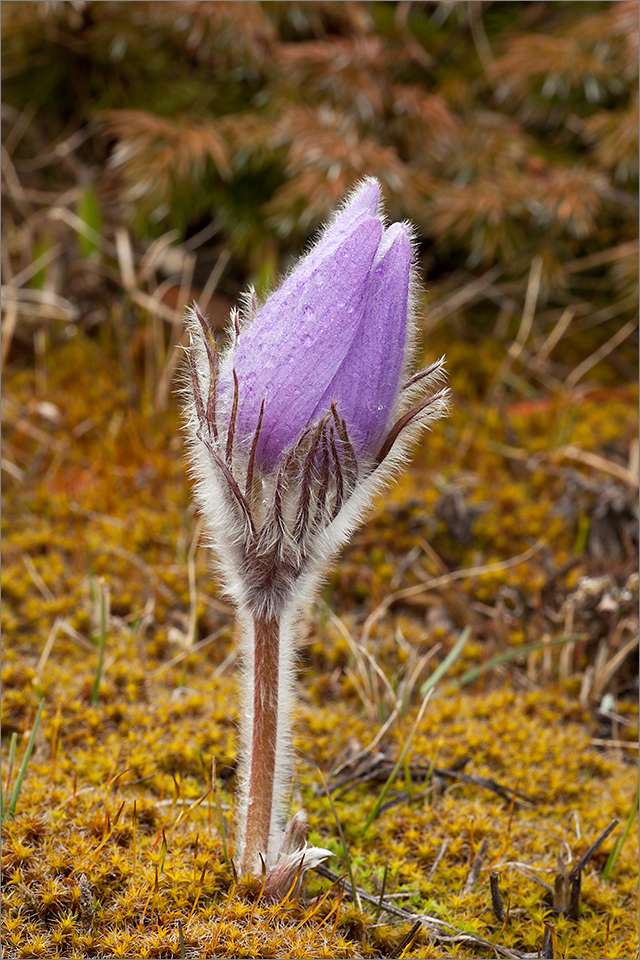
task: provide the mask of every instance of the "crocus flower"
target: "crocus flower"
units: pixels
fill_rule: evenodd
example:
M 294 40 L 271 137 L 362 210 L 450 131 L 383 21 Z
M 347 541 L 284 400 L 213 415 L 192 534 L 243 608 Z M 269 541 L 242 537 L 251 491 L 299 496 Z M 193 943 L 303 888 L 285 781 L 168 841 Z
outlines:
M 283 813 L 291 769 L 290 735 L 295 623 L 330 562 L 358 524 L 377 492 L 390 480 L 421 428 L 445 412 L 448 391 L 432 389 L 442 377 L 443 360 L 412 376 L 413 310 L 416 283 L 411 229 L 406 223 L 386 226 L 379 199 L 379 183 L 369 178 L 351 195 L 318 240 L 263 305 L 249 290 L 242 314 L 233 311 L 228 346 L 220 352 L 208 323 L 196 307 L 189 313 L 191 383 L 187 391 L 186 414 L 196 492 L 229 594 L 236 600 L 242 625 L 246 676 L 242 735 L 245 746 L 240 832 L 240 867 L 259 876 L 265 863 L 267 894 L 285 894 L 297 877 L 330 853 L 304 845 L 304 819 L 298 814 L 285 829 Z

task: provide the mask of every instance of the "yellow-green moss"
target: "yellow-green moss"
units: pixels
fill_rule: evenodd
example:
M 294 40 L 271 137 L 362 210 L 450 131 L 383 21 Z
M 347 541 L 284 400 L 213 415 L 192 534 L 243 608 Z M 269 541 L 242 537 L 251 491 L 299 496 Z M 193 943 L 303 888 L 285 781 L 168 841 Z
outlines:
M 14 819 L 3 826 L 3 940 L 9 956 L 180 957 L 179 923 L 187 956 L 366 957 L 391 955 L 410 927 L 406 922 L 381 923 L 342 896 L 324 880 L 311 875 L 304 899 L 276 906 L 256 902 L 256 884 L 235 882 L 224 857 L 215 799 L 207 793 L 214 757 L 228 845 L 232 850 L 237 720 L 233 665 L 216 674 L 233 647 L 233 614 L 217 596 L 206 550 L 196 550 L 197 641 L 222 630 L 219 639 L 164 669 L 183 650 L 192 602 L 186 560 L 194 526 L 173 408 L 160 419 L 128 408 L 110 353 L 80 336 L 57 348 L 49 377 L 50 399 L 64 411 L 64 423 L 48 430 L 67 445 L 58 462 L 27 433 L 11 432 L 12 455 L 35 474 L 22 486 L 9 479 L 3 488 L 3 780 L 11 733 L 18 733 L 18 763 L 43 691 L 46 707 Z M 586 573 L 598 573 L 587 556 L 575 557 L 576 523 L 556 511 L 563 484 L 544 459 L 528 472 L 509 453 L 517 443 L 526 455 L 546 451 L 561 412 L 556 401 L 506 411 L 511 435 L 503 453 L 505 421 L 490 407 L 477 407 L 472 434 L 460 414 L 428 437 L 409 469 L 347 551 L 315 610 L 299 647 L 301 704 L 296 725 L 297 767 L 294 792 L 308 810 L 312 841 L 335 851 L 331 868 L 346 874 L 344 852 L 315 768 L 328 772 L 346 747 L 366 747 L 403 697 L 379 749 L 394 762 L 407 740 L 421 698 L 420 686 L 454 644 L 459 628 L 469 622 L 474 631 L 461 659 L 437 688 L 412 743 L 408 763 L 386 798 L 398 800 L 361 833 L 383 783 L 356 784 L 335 800 L 358 885 L 378 896 L 386 863 L 390 901 L 519 950 L 537 953 L 549 918 L 567 956 L 588 957 L 607 956 L 633 956 L 636 947 L 637 820 L 608 881 L 601 875 L 619 827 L 585 869 L 579 921 L 551 915 L 545 889 L 513 865 L 526 862 L 552 885 L 559 854 L 579 857 L 614 817 L 625 823 L 633 803 L 637 771 L 625 752 L 592 744 L 601 734 L 592 710 L 579 699 L 584 668 L 593 663 L 601 635 L 579 641 L 568 677 L 560 674 L 561 646 L 550 650 L 550 673 L 544 676 L 542 652 L 500 672 L 488 671 L 460 690 L 455 681 L 510 648 L 542 640 L 542 596 L 563 630 L 566 597 Z M 619 391 L 580 406 L 565 441 L 597 451 L 604 442 L 625 449 L 634 428 L 633 391 Z M 369 626 L 367 647 L 386 683 L 365 655 L 354 656 L 366 619 L 390 593 L 442 575 L 442 567 L 466 568 L 507 560 L 543 538 L 547 545 L 527 562 L 402 599 Z M 470 506 L 482 505 L 469 543 L 456 540 L 436 509 L 444 490 L 461 481 Z M 425 789 L 415 770 L 459 768 L 528 796 L 532 804 L 512 805 L 479 785 L 450 781 Z M 97 705 L 90 704 L 97 662 L 96 592 L 101 577 L 109 587 L 112 614 Z M 469 946 L 438 943 L 422 932 L 405 957 L 469 957 Z M 495 866 L 512 918 L 502 931 L 490 910 L 488 875 Z M 15 372 L 4 387 L 12 404 L 27 410 L 33 389 L 29 375 Z M 35 683 L 39 657 L 57 615 L 86 639 L 84 644 L 61 628 Z M 619 740 L 637 738 L 637 706 L 621 698 Z M 485 839 L 489 849 L 473 893 L 464 893 L 471 861 Z M 549 592 L 549 562 L 557 569 L 569 560 L 577 563 Z M 461 384 L 466 355 L 453 349 L 450 363 Z M 89 415 L 96 424 L 76 440 L 72 429 Z M 437 642 L 441 646 L 416 676 L 411 671 Z M 441 559 L 413 550 L 427 540 Z M 491 620 L 478 604 L 503 610 Z M 109 428 L 121 410 L 119 430 Z

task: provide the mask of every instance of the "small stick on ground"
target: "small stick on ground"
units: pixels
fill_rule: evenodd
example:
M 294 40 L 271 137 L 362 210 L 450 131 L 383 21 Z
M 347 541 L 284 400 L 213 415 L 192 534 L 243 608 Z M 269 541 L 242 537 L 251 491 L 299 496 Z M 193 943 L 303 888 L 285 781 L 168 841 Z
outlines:
M 578 919 L 579 909 L 579 902 L 581 889 L 582 871 L 604 841 L 611 833 L 620 822 L 614 818 L 608 826 L 577 862 L 569 874 L 568 878 L 570 887 L 569 892 L 569 900 L 567 912 L 568 916 L 572 919 Z
M 485 837 L 480 847 L 471 867 L 464 889 L 464 894 L 469 894 L 473 892 L 479 876 L 480 871 L 488 849 L 488 842 Z
M 499 923 L 504 923 L 505 919 L 505 911 L 499 884 L 499 876 L 497 872 L 492 870 L 490 874 L 490 886 L 492 910 Z
M 570 872 L 568 872 L 561 858 L 558 859 L 559 871 L 555 879 L 553 904 L 556 912 L 565 914 L 572 919 L 578 919 L 582 876 L 582 871 L 604 841 L 608 837 L 618 824 L 618 820 L 614 818 L 609 825 L 576 863 Z
M 411 911 L 397 907 L 385 901 L 382 905 L 382 911 L 406 921 L 415 921 L 420 918 L 423 926 L 430 936 L 436 937 L 440 943 L 447 944 L 459 943 L 469 947 L 489 949 L 493 950 L 500 956 L 517 960 L 533 960 L 536 954 L 527 954 L 477 935 L 467 933 L 440 919 L 429 914 L 416 914 Z M 340 879 L 339 875 L 323 864 L 320 864 L 313 869 L 317 874 L 334 882 Z M 357 887 L 359 898 L 377 908 L 379 901 L 379 896 L 370 894 L 362 889 Z M 353 896 L 347 887 L 343 893 L 347 897 Z
M 543 960 L 553 960 L 554 956 L 554 947 L 553 943 L 555 931 L 554 927 L 548 923 L 545 923 L 542 943 L 540 955 Z
M 607 838 L 619 823 L 618 819 L 614 818 L 608 826 L 590 847 L 585 852 L 571 872 L 570 876 L 575 872 L 583 870 L 584 868 L 597 851 L 601 845 Z
M 422 926 L 421 920 L 416 921 L 408 932 L 397 945 L 389 956 L 392 958 L 401 958 L 408 947 L 412 945 L 418 934 Z

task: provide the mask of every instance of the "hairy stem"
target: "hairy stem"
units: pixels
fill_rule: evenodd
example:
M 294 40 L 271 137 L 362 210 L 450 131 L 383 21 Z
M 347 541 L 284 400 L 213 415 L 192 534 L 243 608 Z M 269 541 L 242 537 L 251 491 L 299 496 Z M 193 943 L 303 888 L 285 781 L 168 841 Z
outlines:
M 261 855 L 266 865 L 267 860 L 273 801 L 278 720 L 279 652 L 280 633 L 277 619 L 256 619 L 254 621 L 254 674 L 253 719 L 247 809 L 242 866 L 243 872 L 250 872 L 257 876 L 262 874 Z

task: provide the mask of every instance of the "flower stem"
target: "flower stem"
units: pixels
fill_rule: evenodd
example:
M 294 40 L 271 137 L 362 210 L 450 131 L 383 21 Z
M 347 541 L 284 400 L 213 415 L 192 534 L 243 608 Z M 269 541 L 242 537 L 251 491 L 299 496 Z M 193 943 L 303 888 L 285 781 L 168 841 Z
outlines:
M 278 726 L 279 650 L 280 632 L 278 619 L 254 619 L 254 671 L 253 722 L 247 808 L 243 856 L 243 871 L 259 876 L 262 872 L 261 854 L 266 865 L 267 859 L 272 811 L 276 758 L 276 749 Z

